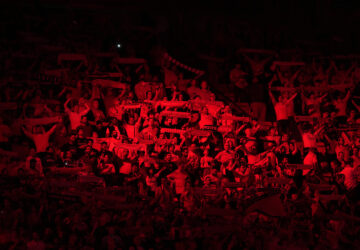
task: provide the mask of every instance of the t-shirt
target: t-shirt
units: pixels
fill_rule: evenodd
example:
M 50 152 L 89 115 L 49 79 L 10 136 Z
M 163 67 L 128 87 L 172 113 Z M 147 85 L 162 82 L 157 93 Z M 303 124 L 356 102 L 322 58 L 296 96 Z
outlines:
M 338 112 L 337 111 L 337 116 L 346 116 L 346 114 L 347 102 L 342 100 L 339 100 L 334 102 L 334 105 Z
M 189 94 L 190 99 L 194 99 L 195 96 L 199 95 L 200 89 L 201 88 L 194 87 L 192 86 L 188 88 L 187 91 L 188 96 Z
M 88 109 L 79 113 L 75 112 L 73 112 L 69 110 L 67 112 L 69 116 L 71 128 L 72 130 L 76 130 L 81 124 L 81 118 L 84 114 L 85 116 L 89 110 Z
M 286 104 L 279 102 L 277 103 L 276 104 L 274 108 L 275 108 L 276 117 L 277 121 L 283 120 L 287 120 L 288 118 L 288 110 L 287 110 L 288 108 Z
M 126 131 L 128 137 L 132 139 L 134 139 L 136 136 L 136 129 L 135 125 L 125 124 L 123 126 Z
M 184 193 L 185 189 L 185 187 L 186 181 L 188 176 L 180 171 L 178 170 L 176 170 L 167 176 L 172 179 L 175 183 L 175 190 L 176 194 L 180 194 Z
M 36 152 L 46 152 L 46 150 L 49 145 L 49 139 L 50 135 L 49 133 L 45 133 L 43 134 L 32 134 L 32 138 L 36 148 Z
M 308 132 L 304 133 L 303 132 L 303 136 L 302 134 L 304 148 L 315 148 L 316 146 L 316 136 Z
M 145 82 L 142 81 L 138 83 L 135 86 L 134 91 L 135 89 L 135 94 L 139 101 L 145 100 L 146 98 L 147 92 L 152 90 L 152 89 L 151 85 Z
M 344 183 L 347 189 L 351 189 L 355 188 L 357 184 L 355 172 L 353 168 L 349 166 L 346 166 L 340 173 L 344 175 L 345 176 L 345 180 Z
M 199 124 L 200 128 L 204 128 L 206 126 L 213 126 L 214 124 L 214 119 L 211 115 L 201 114 L 201 118 L 199 122 Z
M 311 165 L 315 167 L 318 162 L 316 154 L 311 151 L 305 156 L 303 163 L 305 165 Z M 310 169 L 306 169 L 304 170 L 303 171 L 303 175 L 309 174 L 308 173 L 312 170 Z

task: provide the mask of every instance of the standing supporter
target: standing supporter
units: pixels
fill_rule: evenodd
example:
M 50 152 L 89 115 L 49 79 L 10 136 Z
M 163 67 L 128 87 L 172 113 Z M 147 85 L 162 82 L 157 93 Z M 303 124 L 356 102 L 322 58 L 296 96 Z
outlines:
M 136 84 L 134 89 L 136 97 L 137 97 L 138 101 L 143 101 L 147 98 L 147 94 L 150 90 L 151 93 L 152 89 L 150 83 L 146 82 L 142 80 Z
M 32 149 L 30 150 L 30 154 L 26 159 L 25 168 L 26 172 L 27 172 L 32 175 L 40 176 L 44 177 L 44 173 L 42 163 L 40 158 L 36 156 L 36 153 L 34 149 Z
M 180 195 L 181 195 L 186 192 L 185 191 L 186 182 L 187 182 L 189 178 L 188 174 L 184 171 L 184 167 L 182 165 L 178 165 L 178 168 L 167 176 L 167 177 L 172 184 L 174 185 L 175 189 L 175 193 L 180 199 Z
M 278 122 L 278 128 L 279 134 L 287 133 L 289 129 L 289 122 L 288 117 L 289 119 L 288 112 L 288 106 L 291 102 L 297 95 L 297 93 L 296 93 L 290 97 L 291 98 L 286 99 L 281 95 L 279 96 L 279 100 L 277 101 L 273 95 L 270 89 L 269 90 L 269 94 L 275 109 L 277 124 Z
M 214 126 L 215 124 L 215 118 L 210 115 L 207 107 L 203 107 L 203 108 L 200 114 L 200 118 L 199 125 L 200 129 L 203 129 L 207 127 L 205 126 Z
M 115 174 L 115 166 L 112 161 L 112 154 L 110 153 L 104 153 L 102 158 L 99 162 L 97 168 L 98 173 L 101 175 L 106 175 Z
M 93 101 L 92 99 L 91 108 L 91 112 L 94 119 L 93 121 L 96 122 L 100 120 L 102 120 L 106 117 L 105 116 L 103 112 L 99 107 L 100 107 L 99 102 L 99 100 L 98 99 L 94 99 Z
M 90 110 L 89 106 L 85 103 L 85 109 L 81 111 L 79 110 L 79 106 L 77 105 L 72 107 L 72 109 L 69 109 L 68 107 L 68 103 L 73 99 L 68 99 L 64 104 L 64 108 L 66 113 L 68 114 L 70 121 L 70 126 L 71 130 L 76 130 L 78 126 L 82 125 L 81 124 L 81 120 L 82 116 L 86 115 Z
M 303 92 L 301 93 L 302 99 L 306 105 L 307 109 L 307 113 L 311 116 L 318 117 L 318 119 L 321 115 L 321 104 L 323 100 L 328 94 L 329 93 L 326 93 L 323 95 L 317 98 L 315 94 L 311 94 L 309 99 L 306 97 Z
M 340 124 L 345 124 L 346 122 L 346 115 L 347 103 L 351 95 L 350 89 L 344 98 L 341 98 L 341 96 L 338 96 L 336 100 L 333 101 L 333 103 L 337 111 L 336 116 L 337 119 Z
M 202 100 L 208 101 L 210 99 L 212 92 L 208 89 L 208 85 L 206 81 L 202 81 L 201 84 L 201 88 L 199 92 L 197 93 L 200 97 L 201 101 Z
M 55 130 L 57 126 L 56 123 L 50 130 L 46 132 L 43 126 L 36 126 L 32 128 L 32 132 L 30 132 L 23 127 L 22 128 L 25 135 L 31 139 L 32 139 L 36 147 L 36 152 L 38 153 L 42 152 L 46 152 L 46 150 L 49 145 L 49 140 L 50 136 Z

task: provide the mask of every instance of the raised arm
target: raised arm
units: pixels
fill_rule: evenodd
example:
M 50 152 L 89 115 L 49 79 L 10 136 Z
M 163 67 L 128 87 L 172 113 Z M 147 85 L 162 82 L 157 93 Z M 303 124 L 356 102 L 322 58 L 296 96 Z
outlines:
M 351 93 L 349 89 L 346 95 L 343 100 L 345 102 L 347 102 L 349 99 L 351 95 Z
M 50 134 L 51 136 L 52 132 L 53 134 L 57 126 L 57 124 L 55 124 L 50 130 L 46 132 L 49 136 Z
M 353 100 L 352 99 L 352 103 L 354 106 L 358 111 L 359 113 L 360 111 L 360 106 L 356 104 L 357 103 Z
M 319 98 L 320 102 L 322 102 L 324 98 L 329 94 L 327 93 L 326 93 L 320 97 Z
M 69 106 L 67 106 L 71 99 L 72 101 L 72 98 L 71 98 L 69 98 L 64 104 L 64 108 L 65 112 L 71 112 L 71 110 L 67 107 Z
M 81 112 L 81 115 L 86 115 L 90 110 L 90 108 L 88 104 L 86 102 L 85 105 L 85 110 Z
M 294 101 L 294 99 L 297 95 L 297 93 L 293 94 L 286 102 L 286 104 L 289 104 L 293 99 Z
M 301 69 L 298 69 L 293 75 L 290 79 L 290 82 L 293 83 L 297 77 L 298 75 L 301 71 Z
M 271 91 L 271 89 L 269 89 L 268 93 L 269 91 L 269 95 L 274 106 L 275 106 L 277 102 Z
M 22 129 L 25 135 L 30 138 L 33 139 L 33 134 L 28 131 L 27 132 L 27 128 L 26 130 L 24 126 L 22 126 Z

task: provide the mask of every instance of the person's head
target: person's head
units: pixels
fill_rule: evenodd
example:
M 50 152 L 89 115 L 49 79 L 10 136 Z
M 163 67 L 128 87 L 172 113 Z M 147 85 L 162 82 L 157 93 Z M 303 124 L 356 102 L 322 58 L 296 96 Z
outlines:
M 349 115 L 351 119 L 352 118 L 355 118 L 356 115 L 356 111 L 355 110 L 351 110 Z
M 344 138 L 343 137 L 339 137 L 338 140 L 338 144 L 340 145 L 344 145 Z
M 334 160 L 330 162 L 330 166 L 333 171 L 338 171 L 338 169 L 340 165 L 339 161 L 335 160 Z
M 71 150 L 68 150 L 67 152 L 66 150 L 65 157 L 63 158 L 68 159 L 72 159 L 73 154 Z
M 106 151 L 108 148 L 108 146 L 106 142 L 102 142 L 101 145 L 101 151 Z
M 284 142 L 288 142 L 289 141 L 289 137 L 288 134 L 283 134 L 282 137 L 282 141 Z
M 209 154 L 209 149 L 207 147 L 204 151 L 204 156 L 208 156 Z
M 359 148 L 358 147 L 354 147 L 353 150 L 353 156 L 358 156 L 359 154 Z
M 36 150 L 34 148 L 30 148 L 29 153 L 29 154 L 31 157 L 35 157 L 36 155 Z
M 268 134 L 268 135 L 272 136 L 276 135 L 276 128 L 274 127 L 270 127 Z
M 167 117 L 164 122 L 165 125 L 167 126 L 171 126 L 172 124 L 173 118 L 171 117 Z
M 229 105 L 228 105 L 224 107 L 223 112 L 226 113 L 231 113 L 231 109 Z
M 207 115 L 209 114 L 208 109 L 205 105 L 202 109 L 202 114 Z
M 95 109 L 99 109 L 99 101 L 96 99 L 92 101 L 92 107 Z
M 147 100 L 151 100 L 153 97 L 152 92 L 151 91 L 147 91 L 146 94 L 146 98 Z
M 86 115 L 83 115 L 81 118 L 81 124 L 83 125 L 87 125 L 88 121 L 88 119 Z
M 121 105 L 121 104 L 120 100 L 116 99 L 115 99 L 113 103 L 114 106 L 117 107 Z
M 104 156 L 104 163 L 109 163 L 111 159 L 111 157 L 109 153 L 106 153 Z
M 92 151 L 92 147 L 89 145 L 88 144 L 85 148 L 85 154 L 89 155 L 89 153 L 90 155 Z
M 39 125 L 38 125 L 34 127 L 33 128 L 33 134 L 41 134 L 45 133 L 45 130 L 43 126 Z
M 337 158 L 340 162 L 342 162 L 344 161 L 344 152 L 340 151 L 339 153 L 338 151 Z
M 280 95 L 278 99 L 278 102 L 283 103 L 286 101 L 286 100 L 283 95 Z
M 84 131 L 81 127 L 79 130 L 78 128 L 78 138 L 84 138 Z
M 155 124 L 154 117 L 149 117 L 148 122 L 150 128 L 153 128 Z
M 174 153 L 175 151 L 175 145 L 174 144 L 170 144 L 168 147 L 168 152 L 170 153 Z
M 252 137 L 252 133 L 250 128 L 246 128 L 244 131 L 246 137 Z
M 224 150 L 228 151 L 229 149 L 230 151 L 230 147 L 229 143 L 226 142 L 224 145 Z
M 194 79 L 192 79 L 190 83 L 192 87 L 196 87 L 197 83 L 198 82 Z
M 205 90 L 206 89 L 208 88 L 208 85 L 206 81 L 202 81 L 201 84 L 201 89 Z
M 292 142 L 291 143 L 290 141 L 289 146 L 290 151 L 294 151 L 296 148 L 295 144 Z
M 70 143 L 74 143 L 75 142 L 77 138 L 77 134 L 76 131 L 72 131 L 70 134 L 69 141 Z

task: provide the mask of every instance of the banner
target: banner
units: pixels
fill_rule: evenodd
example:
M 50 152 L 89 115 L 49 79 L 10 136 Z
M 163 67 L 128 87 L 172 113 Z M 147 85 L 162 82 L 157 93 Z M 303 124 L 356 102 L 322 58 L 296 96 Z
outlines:
M 147 61 L 145 59 L 139 58 L 124 58 L 116 57 L 115 59 L 114 57 L 114 62 L 120 64 L 145 64 Z
M 125 109 L 140 109 L 142 106 L 142 104 L 128 104 L 124 105 L 121 105 L 119 106 Z
M 295 87 L 273 87 L 269 88 L 272 90 L 281 91 L 297 91 L 301 90 L 310 91 L 318 91 L 322 92 L 339 91 L 345 91 L 345 89 L 351 88 L 355 86 L 352 84 L 342 84 L 340 85 L 329 85 L 322 87 L 307 86 Z
M 266 54 L 271 55 L 276 54 L 276 52 L 271 50 L 259 49 L 242 48 L 237 50 L 237 53 L 245 53 L 262 54 Z
M 179 134 L 183 134 L 188 131 L 180 129 L 166 128 L 161 128 L 160 131 L 160 133 L 172 133 Z
M 169 111 L 162 111 L 160 114 L 160 116 L 172 117 L 183 118 L 191 118 L 191 113 L 185 112 Z
M 179 67 L 189 71 L 196 74 L 200 76 L 205 74 L 205 72 L 201 70 L 193 68 L 178 61 L 172 57 L 167 53 L 164 53 L 164 54 L 163 58 L 168 61 L 169 61 Z
M 17 110 L 18 106 L 18 104 L 17 103 L 9 102 L 1 102 L 0 105 L 0 110 Z
M 224 114 L 226 115 L 222 115 L 221 118 L 223 120 L 232 120 L 237 121 L 248 122 L 250 121 L 250 117 L 241 117 L 235 116 L 228 114 Z
M 284 61 L 275 61 L 274 60 L 273 65 L 282 66 L 304 66 L 305 64 L 305 62 L 300 62 Z
M 58 64 L 59 64 L 63 61 L 79 61 L 86 62 L 87 64 L 87 59 L 86 55 L 82 54 L 71 54 L 63 53 L 58 55 Z
M 128 84 L 115 81 L 111 80 L 101 79 L 96 79 L 92 81 L 92 84 L 97 85 L 99 85 L 103 87 L 112 88 L 119 88 L 123 89 L 127 87 L 128 85 Z
M 186 105 L 189 103 L 186 101 L 158 101 L 157 100 L 156 105 L 159 105 L 163 107 L 181 107 Z
M 40 125 L 45 125 L 55 123 L 62 122 L 62 116 L 54 116 L 56 117 L 52 117 L 34 118 L 28 118 L 23 120 L 23 123 L 27 125 L 33 126 Z
M 296 122 L 310 122 L 314 121 L 314 118 L 316 117 L 308 116 L 295 116 L 294 118 Z

